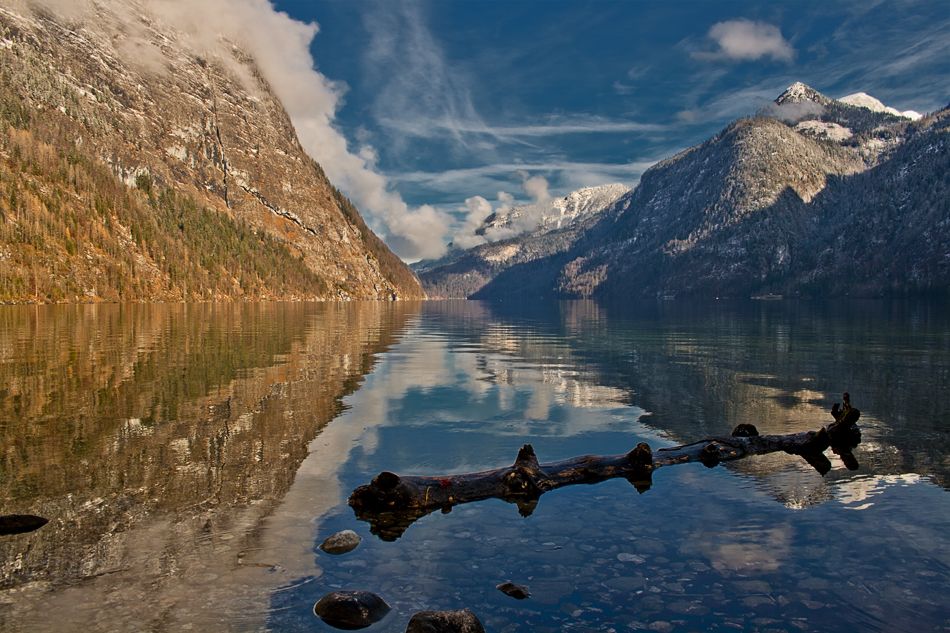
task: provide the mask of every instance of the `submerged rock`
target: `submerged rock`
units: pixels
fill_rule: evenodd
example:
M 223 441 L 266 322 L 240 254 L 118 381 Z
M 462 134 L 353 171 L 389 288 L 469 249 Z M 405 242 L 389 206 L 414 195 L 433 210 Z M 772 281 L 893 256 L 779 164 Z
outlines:
M 323 541 L 319 548 L 327 553 L 337 555 L 349 552 L 356 548 L 361 543 L 361 538 L 358 534 L 351 530 L 343 530 L 332 535 Z
M 468 609 L 451 611 L 424 611 L 415 613 L 409 621 L 406 633 L 485 633 L 485 629 L 474 613 Z
M 510 582 L 505 582 L 496 586 L 496 588 L 511 597 L 520 600 L 528 598 L 530 594 L 527 588 Z
M 370 592 L 362 591 L 337 591 L 325 595 L 314 605 L 314 613 L 329 625 L 340 629 L 353 630 L 367 627 L 383 618 L 390 610 L 390 606 L 379 596 Z

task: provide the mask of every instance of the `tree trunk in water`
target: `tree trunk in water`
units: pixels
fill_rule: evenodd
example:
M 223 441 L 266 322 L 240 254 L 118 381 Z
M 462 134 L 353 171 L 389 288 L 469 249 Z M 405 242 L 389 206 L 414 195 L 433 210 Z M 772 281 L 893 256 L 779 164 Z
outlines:
M 844 408 L 839 409 L 837 402 L 831 412 L 837 421 L 818 430 L 784 435 L 760 435 L 752 424 L 739 424 L 729 437 L 711 437 L 687 444 L 653 451 L 647 443 L 640 443 L 627 453 L 618 455 L 573 457 L 562 461 L 540 464 L 531 445 L 525 443 L 511 466 L 480 472 L 441 476 L 400 476 L 390 472 L 382 472 L 369 483 L 355 489 L 348 500 L 358 519 L 368 521 L 372 532 L 384 540 L 396 540 L 416 520 L 437 510 L 447 513 L 456 505 L 492 498 L 499 498 L 517 505 L 522 516 L 530 516 L 544 492 L 575 484 L 591 484 L 623 476 L 642 493 L 651 487 L 653 471 L 662 467 L 698 461 L 711 468 L 721 463 L 780 451 L 801 456 L 823 476 L 830 470 L 831 464 L 824 451 L 830 447 L 851 470 L 858 467 L 852 451 L 860 441 L 860 431 L 855 424 L 861 412 L 851 407 L 846 394 Z

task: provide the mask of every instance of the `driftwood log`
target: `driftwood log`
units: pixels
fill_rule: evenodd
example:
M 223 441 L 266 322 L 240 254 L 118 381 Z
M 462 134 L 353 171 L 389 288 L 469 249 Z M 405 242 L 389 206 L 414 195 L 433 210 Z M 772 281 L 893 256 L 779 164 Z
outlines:
M 856 424 L 861 412 L 851 406 L 846 392 L 843 407 L 836 402 L 831 412 L 836 422 L 817 430 L 784 435 L 760 435 L 753 424 L 739 424 L 728 437 L 711 437 L 687 444 L 654 450 L 646 443 L 641 443 L 625 454 L 602 456 L 580 456 L 556 462 L 540 464 L 532 446 L 525 443 L 511 466 L 480 472 L 440 476 L 400 476 L 390 472 L 382 472 L 369 483 L 354 490 L 348 500 L 358 519 L 369 522 L 373 533 L 388 541 L 396 540 L 416 520 L 437 510 L 447 513 L 454 506 L 495 497 L 516 504 L 522 516 L 529 516 L 535 508 L 541 495 L 557 488 L 577 484 L 591 484 L 619 477 L 626 478 L 641 494 L 650 488 L 654 471 L 661 467 L 698 461 L 710 468 L 724 462 L 781 451 L 802 457 L 823 476 L 831 469 L 831 463 L 824 453 L 830 447 L 850 470 L 859 467 L 852 451 L 860 441 L 860 431 Z

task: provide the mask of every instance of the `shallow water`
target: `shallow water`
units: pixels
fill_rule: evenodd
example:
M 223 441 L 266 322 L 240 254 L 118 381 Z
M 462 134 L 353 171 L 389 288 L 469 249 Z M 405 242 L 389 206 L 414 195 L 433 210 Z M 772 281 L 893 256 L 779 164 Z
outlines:
M 688 304 L 676 301 L 644 306 L 599 306 L 588 301 L 513 307 L 480 303 L 22 307 L 0 309 L 0 514 L 33 512 L 51 521 L 32 534 L 0 537 L 0 630 L 332 630 L 312 614 L 313 602 L 336 588 L 379 592 L 394 609 L 369 631 L 402 631 L 415 610 L 470 607 L 491 631 L 950 630 L 946 596 L 950 594 L 950 407 L 943 393 L 950 382 L 950 309 L 943 305 L 860 303 L 836 306 L 786 302 Z M 349 492 L 382 470 L 416 474 L 458 473 L 510 464 L 522 443 L 531 442 L 543 463 L 576 455 L 624 452 L 642 440 L 657 448 L 726 432 L 746 421 L 771 434 L 813 429 L 832 420 L 826 410 L 844 389 L 862 411 L 858 471 L 849 471 L 834 457 L 832 472 L 822 478 L 798 457 L 772 454 L 709 470 L 695 463 L 658 470 L 651 489 L 641 495 L 624 479 L 552 491 L 526 519 L 511 505 L 494 499 L 423 517 L 394 542 L 380 541 L 345 505 Z M 316 549 L 324 537 L 346 527 L 361 533 L 363 544 L 350 554 L 332 557 Z M 529 587 L 531 598 L 517 602 L 494 588 L 506 579 Z

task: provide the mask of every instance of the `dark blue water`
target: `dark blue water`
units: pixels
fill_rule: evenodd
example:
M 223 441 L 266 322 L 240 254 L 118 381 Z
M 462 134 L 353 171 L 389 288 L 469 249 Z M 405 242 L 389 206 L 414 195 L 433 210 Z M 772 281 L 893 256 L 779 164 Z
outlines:
M 347 491 L 367 481 L 380 469 L 409 474 L 457 473 L 509 464 L 523 442 L 533 443 L 542 463 L 576 455 L 624 452 L 642 440 L 655 447 L 694 440 L 750 421 L 769 434 L 814 429 L 832 420 L 826 410 L 847 389 L 863 412 L 858 472 L 847 471 L 838 460 L 824 479 L 801 459 L 781 453 L 710 470 L 696 463 L 657 471 L 652 489 L 641 495 L 624 480 L 557 490 L 542 497 L 534 515 L 522 519 L 513 505 L 491 500 L 422 518 L 394 543 L 378 541 L 342 504 L 322 517 L 316 543 L 336 529 L 356 528 L 366 539 L 358 550 L 341 558 L 315 552 L 322 577 L 274 597 L 270 624 L 277 630 L 314 629 L 310 606 L 327 590 L 362 589 L 379 592 L 395 610 L 376 630 L 402 631 L 414 610 L 472 608 L 492 631 L 723 630 L 918 631 L 948 628 L 950 500 L 946 493 L 950 421 L 942 389 L 950 383 L 950 337 L 944 312 L 924 306 L 869 305 L 836 310 L 784 303 L 692 306 L 671 304 L 605 309 L 590 303 L 564 303 L 548 311 L 468 304 L 428 304 L 410 333 L 382 359 L 361 390 L 346 399 L 347 411 L 332 424 L 366 426 L 339 475 Z M 530 587 L 531 598 L 520 603 L 494 589 L 506 579 Z
M 319 597 L 338 588 L 376 591 L 394 610 L 368 631 L 403 631 L 415 610 L 471 608 L 490 631 L 950 631 L 950 495 L 950 308 L 933 304 L 751 302 L 694 304 L 675 301 L 646 305 L 599 306 L 588 301 L 516 307 L 463 301 L 410 304 L 175 306 L 4 308 L 0 313 L 0 513 L 35 512 L 51 522 L 33 534 L 0 538 L 0 630 L 134 630 L 331 631 L 311 611 Z M 659 469 L 645 494 L 621 479 L 547 492 L 528 518 L 500 499 L 474 503 L 422 517 L 393 542 L 382 542 L 345 504 L 350 491 L 384 469 L 405 474 L 452 474 L 509 465 L 523 443 L 532 443 L 542 463 L 578 455 L 622 453 L 643 440 L 656 449 L 728 432 L 739 423 L 754 423 L 763 434 L 814 430 L 833 421 L 827 410 L 846 390 L 862 413 L 858 471 L 849 471 L 831 452 L 833 471 L 822 477 L 798 457 L 775 453 L 709 469 L 696 463 Z M 364 539 L 354 552 L 330 557 L 316 546 L 339 529 L 355 529 Z M 506 580 L 529 587 L 531 598 L 517 602 L 494 588 Z

